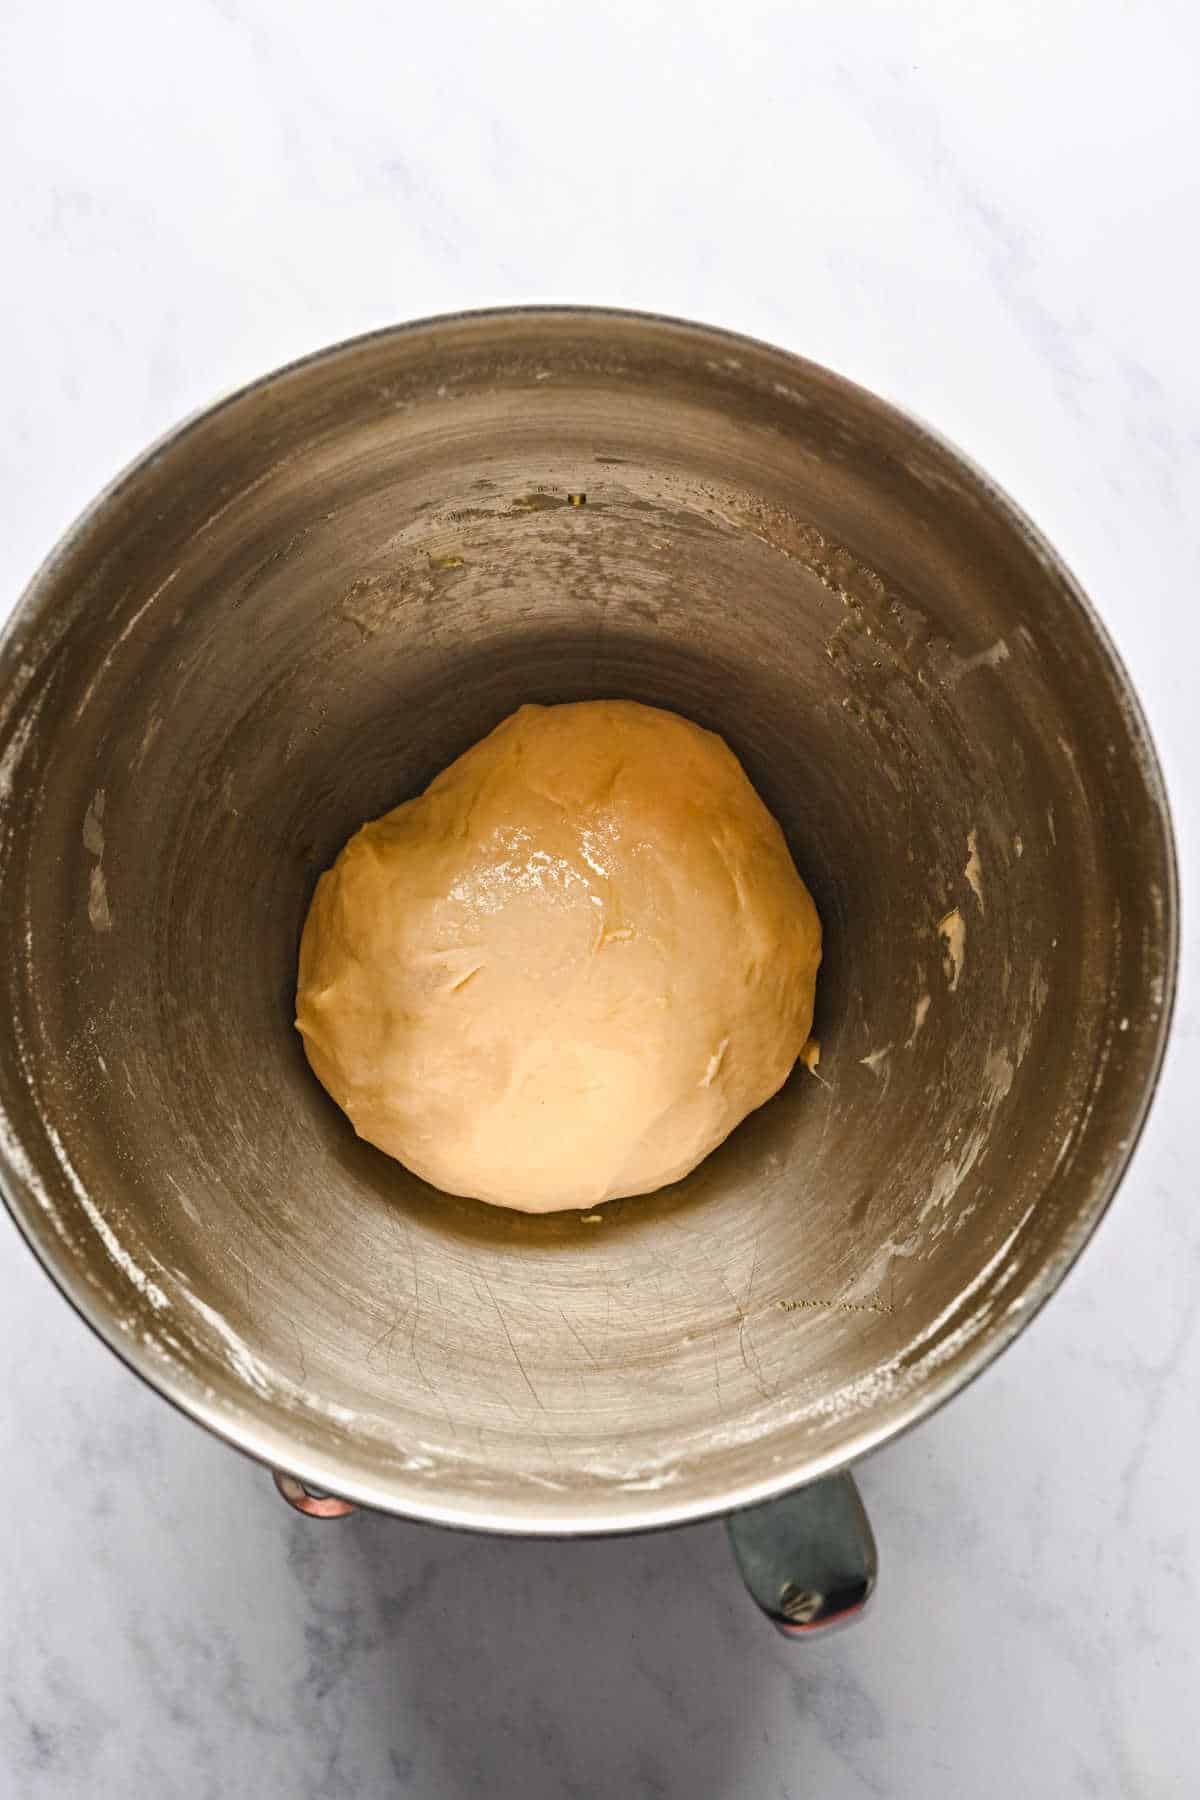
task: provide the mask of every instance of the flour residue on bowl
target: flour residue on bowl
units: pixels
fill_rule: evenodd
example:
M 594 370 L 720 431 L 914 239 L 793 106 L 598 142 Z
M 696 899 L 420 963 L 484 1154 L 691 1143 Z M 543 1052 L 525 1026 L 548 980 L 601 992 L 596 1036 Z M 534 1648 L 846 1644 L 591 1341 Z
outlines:
M 963 874 L 975 896 L 981 912 L 986 910 L 984 897 L 982 864 L 978 849 L 978 831 L 973 829 L 968 833 L 967 840 L 968 855 Z
M 85 849 L 98 858 L 103 856 L 105 845 L 103 822 L 105 806 L 105 791 L 102 786 L 96 790 L 85 812 L 82 829 L 82 841 Z
M 103 825 L 105 805 L 105 790 L 101 787 L 96 790 L 85 812 L 82 828 L 82 840 L 85 850 L 96 859 L 89 876 L 87 909 L 90 924 L 96 932 L 106 932 L 112 929 L 113 920 L 103 863 L 105 840 Z
M 220 1312 L 203 1301 L 189 1290 L 183 1289 L 182 1298 L 207 1324 L 221 1342 L 225 1358 L 231 1369 L 263 1398 L 271 1398 L 275 1391 L 275 1384 L 261 1360 L 253 1353 Z
M 933 1236 L 939 1235 L 949 1217 L 949 1203 L 953 1200 L 989 1145 L 995 1112 L 1011 1091 L 1014 1077 L 1014 1068 L 1007 1049 L 992 1050 L 989 1046 L 982 1073 L 979 1114 L 956 1153 L 942 1162 L 935 1173 L 919 1215 L 920 1223 L 937 1211 L 941 1212 L 943 1221 L 933 1227 Z
M 89 881 L 88 906 L 89 921 L 95 931 L 105 932 L 112 929 L 113 921 L 104 872 L 102 865 L 98 862 L 92 869 Z
M 915 1003 L 912 1028 L 909 1036 L 905 1043 L 905 1049 L 913 1048 L 925 1024 L 931 1004 L 931 995 L 926 992 L 921 994 Z
M 995 670 L 1010 658 L 1011 653 L 1005 638 L 999 638 L 991 645 L 967 657 L 960 657 L 952 653 L 947 654 L 944 685 L 953 690 L 965 676 L 979 669 Z
M 72 1162 L 58 1132 L 48 1120 L 43 1120 L 43 1128 L 63 1174 L 100 1239 L 109 1257 L 156 1311 L 168 1309 L 169 1302 L 161 1287 L 144 1271 L 121 1242 L 110 1224 L 92 1198 Z
M 15 778 L 32 736 L 44 697 L 44 692 L 31 702 L 24 714 L 16 723 L 0 757 L 0 805 L 5 805 L 13 799 Z M 27 680 L 18 686 L 17 693 L 6 707 L 0 724 L 5 723 L 21 699 L 28 684 Z M 17 678 L 30 669 L 30 665 L 21 664 Z
M 957 906 L 942 917 L 937 923 L 937 932 L 945 942 L 945 953 L 943 963 L 951 992 L 956 992 L 965 962 L 966 925 Z
M 0 1109 L 0 1155 L 33 1198 L 60 1238 L 67 1240 L 67 1233 L 57 1207 L 29 1159 L 6 1114 Z

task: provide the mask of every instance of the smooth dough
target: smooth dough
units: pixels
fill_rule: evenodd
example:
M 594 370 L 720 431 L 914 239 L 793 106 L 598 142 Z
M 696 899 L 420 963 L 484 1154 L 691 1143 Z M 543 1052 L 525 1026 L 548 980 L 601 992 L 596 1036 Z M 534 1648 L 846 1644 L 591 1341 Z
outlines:
M 723 739 L 670 712 L 623 700 L 523 707 L 439 775 L 422 795 L 361 828 L 318 884 L 301 943 L 296 1019 L 312 1069 L 361 1135 L 442 1190 L 533 1213 L 578 1208 L 655 1190 L 684 1176 L 785 1081 L 809 1034 L 821 940 L 819 918 L 776 824 Z

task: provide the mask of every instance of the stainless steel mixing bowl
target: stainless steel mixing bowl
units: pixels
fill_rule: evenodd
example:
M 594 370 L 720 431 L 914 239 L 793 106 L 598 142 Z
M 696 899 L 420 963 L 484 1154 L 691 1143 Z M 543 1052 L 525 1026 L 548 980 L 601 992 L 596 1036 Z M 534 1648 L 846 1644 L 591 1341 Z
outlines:
M 249 1454 L 336 1494 L 419 1519 L 533 1533 L 615 1531 L 696 1518 L 777 1495 L 841 1466 L 927 1413 L 994 1357 L 1056 1287 L 1110 1200 L 1146 1110 L 1164 1044 L 1177 946 L 1173 853 L 1162 785 L 1136 700 L 1096 619 L 1053 551 L 981 474 L 909 418 L 829 372 L 750 341 L 671 321 L 603 312 L 539 310 L 441 319 L 351 342 L 267 378 L 175 431 L 100 498 L 33 581 L 2 646 L 3 863 L 0 872 L 3 1182 L 14 1215 L 48 1271 L 98 1333 L 160 1392 Z M 521 1217 L 440 1196 L 359 1140 L 308 1072 L 292 1020 L 297 938 L 315 879 L 354 827 L 409 795 L 521 701 L 621 695 L 674 708 L 725 734 L 784 827 L 827 929 L 816 1024 L 822 1057 L 677 1188 L 586 1216 Z

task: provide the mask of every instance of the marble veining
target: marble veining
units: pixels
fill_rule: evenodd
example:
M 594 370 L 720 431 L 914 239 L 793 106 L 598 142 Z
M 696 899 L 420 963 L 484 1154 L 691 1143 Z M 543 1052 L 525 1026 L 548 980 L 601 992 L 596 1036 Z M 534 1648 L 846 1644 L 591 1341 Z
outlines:
M 1173 0 L 1142 6 L 841 4 L 563 9 L 528 0 L 427 9 L 274 0 L 115 1 L 107 7 L 9 5 L 0 60 L 0 177 L 8 248 L 0 388 L 1 609 L 82 505 L 155 435 L 232 385 L 321 344 L 404 317 L 517 300 L 592 300 L 677 312 L 757 334 L 829 363 L 927 417 L 1008 487 L 1067 557 L 1097 605 L 1144 698 L 1171 786 L 1186 885 L 1200 874 L 1196 490 L 1200 477 L 1197 77 L 1200 15 Z M 876 1606 L 862 1626 L 816 1648 L 777 1642 L 738 1587 L 720 1526 L 573 1546 L 486 1540 L 370 1517 L 313 1525 L 287 1514 L 264 1474 L 178 1417 L 92 1341 L 0 1218 L 0 1415 L 6 1519 L 0 1562 L 0 1800 L 421 1797 L 920 1800 L 939 1795 L 1184 1799 L 1200 1771 L 1200 1542 L 1192 1490 L 1200 1425 L 1200 1246 L 1193 1105 L 1200 1068 L 1200 986 L 1188 944 L 1173 1046 L 1152 1120 L 1114 1210 L 1064 1288 L 1004 1359 L 951 1407 L 860 1470 L 883 1560 Z

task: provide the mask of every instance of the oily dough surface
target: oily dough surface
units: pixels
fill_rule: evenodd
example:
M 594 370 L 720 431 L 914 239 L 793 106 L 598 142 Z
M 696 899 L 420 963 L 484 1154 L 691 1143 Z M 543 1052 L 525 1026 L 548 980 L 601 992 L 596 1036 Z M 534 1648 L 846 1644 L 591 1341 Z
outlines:
M 578 1208 L 653 1190 L 683 1177 L 785 1081 L 809 1033 L 822 936 L 816 910 L 777 825 L 724 740 L 675 714 L 624 700 L 522 707 L 409 801 L 357 831 L 318 884 L 302 937 L 296 1016 L 312 1069 L 361 1135 L 441 1190 L 531 1212 Z

